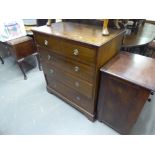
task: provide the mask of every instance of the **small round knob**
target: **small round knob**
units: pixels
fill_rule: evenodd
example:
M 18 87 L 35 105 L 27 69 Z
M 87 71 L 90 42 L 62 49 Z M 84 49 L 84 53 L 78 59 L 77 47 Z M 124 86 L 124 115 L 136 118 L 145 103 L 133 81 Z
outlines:
M 77 66 L 75 66 L 74 69 L 75 72 L 77 72 L 81 69 Z
M 45 46 L 49 45 L 48 44 L 48 41 L 46 39 L 44 42 Z
M 52 86 L 55 88 L 58 86 L 55 84 Z
M 80 101 L 80 97 L 78 96 L 76 96 L 76 98 L 79 102 Z
M 53 74 L 54 72 L 54 70 L 52 69 L 50 69 L 50 74 Z
M 78 81 L 76 81 L 75 84 L 76 87 L 79 87 L 80 85 Z
M 51 56 L 49 54 L 47 59 L 50 60 L 51 60 Z
M 73 52 L 74 55 L 77 56 L 79 55 L 79 53 L 78 49 L 74 49 Z

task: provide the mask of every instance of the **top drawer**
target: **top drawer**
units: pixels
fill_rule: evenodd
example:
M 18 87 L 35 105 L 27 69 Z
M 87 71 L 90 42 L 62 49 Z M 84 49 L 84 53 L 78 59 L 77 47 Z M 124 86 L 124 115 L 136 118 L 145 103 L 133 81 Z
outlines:
M 76 60 L 81 61 L 84 63 L 89 64 L 93 64 L 95 63 L 95 59 L 96 53 L 95 48 L 92 48 L 86 47 L 83 45 L 79 43 L 77 43 L 73 41 L 64 40 L 64 39 L 52 36 L 47 36 L 49 35 L 39 33 L 35 33 L 35 39 L 37 44 L 50 50 L 55 53 L 63 55 L 64 57 L 68 57 Z

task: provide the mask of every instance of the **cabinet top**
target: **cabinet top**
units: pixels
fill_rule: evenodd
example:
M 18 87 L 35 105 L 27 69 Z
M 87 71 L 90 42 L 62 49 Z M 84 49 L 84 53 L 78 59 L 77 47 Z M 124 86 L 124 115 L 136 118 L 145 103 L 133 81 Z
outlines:
M 89 25 L 76 23 L 68 22 L 57 22 L 59 23 L 54 23 L 50 26 L 42 26 L 34 28 L 33 29 L 32 31 L 43 33 L 48 34 L 46 35 L 51 35 L 59 37 L 76 41 L 92 45 L 96 46 L 100 46 L 106 43 L 117 36 L 123 33 L 125 31 L 123 30 L 117 30 L 109 29 L 110 35 L 108 36 L 103 36 L 102 33 L 102 27 L 100 26 Z
M 101 72 L 104 72 L 114 76 L 120 78 L 138 85 L 143 87 L 147 89 L 155 91 L 155 59 L 154 59 L 140 55 L 126 52 L 121 52 L 117 55 L 104 66 L 101 68 Z

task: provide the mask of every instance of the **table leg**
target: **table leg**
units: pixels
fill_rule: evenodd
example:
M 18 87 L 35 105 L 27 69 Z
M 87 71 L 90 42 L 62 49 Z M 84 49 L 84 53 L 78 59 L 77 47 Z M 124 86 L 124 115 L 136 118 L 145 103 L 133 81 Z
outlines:
M 0 59 L 2 63 L 3 65 L 4 63 L 4 61 L 2 57 L 0 55 Z
M 38 64 L 39 70 L 42 71 L 40 60 L 39 54 L 37 52 L 36 56 Z
M 38 65 L 40 71 L 42 71 L 42 67 L 41 66 L 39 53 L 33 53 L 35 54 L 31 54 L 36 57 Z
M 143 45 L 145 46 L 141 46 L 140 49 L 140 54 L 145 56 L 145 52 L 147 47 L 147 45 Z
M 132 51 L 131 47 L 127 47 L 127 52 L 131 52 Z
M 17 61 L 17 63 L 19 66 L 24 76 L 24 80 L 27 80 L 27 77 L 22 65 L 22 61 Z

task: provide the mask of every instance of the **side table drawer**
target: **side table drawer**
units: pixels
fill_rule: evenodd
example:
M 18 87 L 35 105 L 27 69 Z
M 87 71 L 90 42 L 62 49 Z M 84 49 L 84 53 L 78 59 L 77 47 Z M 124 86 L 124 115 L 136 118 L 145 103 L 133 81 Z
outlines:
M 16 50 L 14 51 L 17 59 L 20 59 L 28 56 L 36 52 L 36 50 L 37 52 L 36 47 L 33 40 L 29 40 L 25 41 L 15 45 L 13 45 Z

